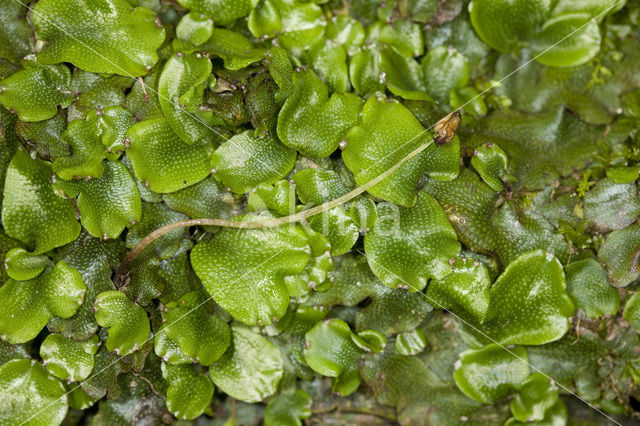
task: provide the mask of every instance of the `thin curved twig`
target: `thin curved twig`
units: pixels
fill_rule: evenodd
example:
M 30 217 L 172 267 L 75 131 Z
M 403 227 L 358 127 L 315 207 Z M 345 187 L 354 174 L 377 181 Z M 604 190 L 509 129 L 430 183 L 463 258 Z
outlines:
M 241 221 L 216 218 L 205 218 L 187 219 L 169 224 L 157 229 L 146 236 L 139 242 L 134 247 L 127 255 L 119 266 L 116 276 L 116 283 L 124 277 L 130 264 L 147 246 L 165 234 L 180 228 L 194 226 L 214 226 L 247 229 L 271 228 L 300 221 L 321 213 L 348 202 L 376 185 L 396 171 L 404 164 L 409 161 L 423 151 L 433 143 L 433 138 L 429 140 L 408 154 L 387 170 L 364 184 L 337 198 L 322 204 L 286 217 L 273 218 L 257 221 Z

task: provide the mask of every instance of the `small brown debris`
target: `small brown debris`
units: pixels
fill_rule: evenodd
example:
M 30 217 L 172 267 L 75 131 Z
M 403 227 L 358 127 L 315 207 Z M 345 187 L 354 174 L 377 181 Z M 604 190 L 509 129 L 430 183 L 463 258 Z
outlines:
M 461 123 L 461 116 L 458 111 L 454 111 L 446 116 L 435 124 L 434 129 L 436 136 L 434 139 L 438 146 L 441 146 L 451 141 L 454 137 Z

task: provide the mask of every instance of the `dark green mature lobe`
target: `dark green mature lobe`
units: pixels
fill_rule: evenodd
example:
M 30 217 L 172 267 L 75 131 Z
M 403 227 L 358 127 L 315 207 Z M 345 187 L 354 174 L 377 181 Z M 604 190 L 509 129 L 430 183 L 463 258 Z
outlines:
M 0 10 L 0 20 L 3 29 L 6 29 L 0 33 L 0 57 L 5 58 L 13 62 L 17 62 L 31 51 L 32 47 L 31 31 L 25 17 L 27 11 L 26 7 L 18 2 L 4 2 Z

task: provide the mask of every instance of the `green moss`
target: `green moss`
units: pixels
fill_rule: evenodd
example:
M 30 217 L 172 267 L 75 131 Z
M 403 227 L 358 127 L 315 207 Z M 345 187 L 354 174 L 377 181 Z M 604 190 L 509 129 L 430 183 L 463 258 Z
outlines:
M 0 4 L 0 246 L 0 424 L 143 424 L 196 423 L 289 425 L 314 424 L 600 424 L 608 414 L 621 424 L 633 423 L 640 376 L 639 216 L 640 122 L 639 2 L 600 0 L 176 0 L 39 0 L 29 9 L 9 0 Z

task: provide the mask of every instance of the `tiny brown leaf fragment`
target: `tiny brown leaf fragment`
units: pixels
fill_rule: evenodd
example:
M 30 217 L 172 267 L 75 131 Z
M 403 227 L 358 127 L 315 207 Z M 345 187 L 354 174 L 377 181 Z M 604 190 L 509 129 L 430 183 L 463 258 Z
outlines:
M 436 136 L 434 139 L 438 146 L 441 146 L 451 141 L 455 135 L 458 128 L 459 128 L 461 121 L 461 116 L 458 111 L 454 111 L 443 118 L 435 124 L 434 129 Z

